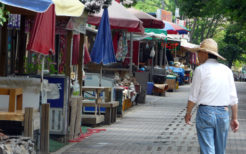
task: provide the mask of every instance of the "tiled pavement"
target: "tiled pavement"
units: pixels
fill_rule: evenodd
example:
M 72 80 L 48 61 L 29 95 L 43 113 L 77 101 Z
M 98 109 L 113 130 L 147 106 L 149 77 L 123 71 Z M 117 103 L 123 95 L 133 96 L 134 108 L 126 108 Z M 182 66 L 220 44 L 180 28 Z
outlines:
M 133 107 L 126 112 L 123 118 L 117 119 L 117 122 L 108 126 L 103 126 L 99 128 L 106 128 L 106 131 L 91 136 L 79 143 L 73 144 L 57 152 L 57 153 L 68 154 L 95 154 L 99 153 L 104 154 L 195 154 L 199 153 L 199 146 L 198 146 L 194 121 L 196 109 L 194 110 L 192 119 L 193 125 L 191 126 L 186 125 L 183 118 L 185 113 L 185 108 L 189 90 L 189 86 L 182 86 L 175 92 L 171 93 L 167 93 L 166 97 L 151 96 L 147 96 L 147 102 Z M 245 133 L 246 127 L 246 83 L 237 83 L 238 93 L 240 101 L 239 111 L 240 129 L 238 133 L 234 133 L 230 132 L 228 138 L 227 154 L 246 154 L 246 137 Z

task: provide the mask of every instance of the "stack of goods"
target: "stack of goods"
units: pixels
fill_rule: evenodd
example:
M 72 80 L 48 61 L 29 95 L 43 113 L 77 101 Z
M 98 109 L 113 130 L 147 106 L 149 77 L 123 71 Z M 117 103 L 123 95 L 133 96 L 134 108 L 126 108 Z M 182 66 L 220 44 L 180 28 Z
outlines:
M 135 86 L 139 85 L 139 84 L 133 76 L 132 78 L 129 74 L 125 74 L 123 77 L 123 80 L 120 76 L 118 72 L 116 73 L 115 74 L 115 78 L 114 76 L 115 82 L 115 86 L 118 87 L 122 87 L 124 88 L 123 95 L 124 99 L 131 99 L 132 103 L 135 99 L 137 94 L 135 87 Z

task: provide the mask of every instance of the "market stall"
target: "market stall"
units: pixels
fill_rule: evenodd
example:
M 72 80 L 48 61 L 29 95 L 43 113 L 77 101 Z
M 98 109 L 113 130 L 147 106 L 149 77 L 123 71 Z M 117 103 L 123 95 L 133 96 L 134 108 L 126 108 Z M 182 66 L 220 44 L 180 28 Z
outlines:
M 113 44 L 113 48 L 116 58 L 116 62 L 118 62 L 108 66 L 103 66 L 102 69 L 102 73 L 104 77 L 106 74 L 112 78 L 114 78 L 114 73 L 118 73 L 123 76 L 126 72 L 130 72 L 130 75 L 133 69 L 134 69 L 132 64 L 133 62 L 131 57 L 134 57 L 133 52 L 133 42 L 131 41 L 127 42 L 129 41 L 132 35 L 132 32 L 143 32 L 143 28 L 142 23 L 139 19 L 132 14 L 128 12 L 126 8 L 120 4 L 114 1 L 112 1 L 112 6 L 111 4 L 108 8 L 109 18 L 110 27 L 112 28 Z M 89 16 L 88 19 L 88 23 L 93 25 L 98 26 L 101 18 L 102 16 L 103 11 L 101 10 L 98 14 L 94 14 Z M 87 67 L 87 71 L 96 70 L 99 68 L 92 64 L 88 64 Z M 124 62 L 126 59 L 130 62 L 124 66 Z M 130 51 L 131 51 L 129 55 L 127 55 L 129 50 Z M 130 32 L 130 36 L 126 34 Z M 124 104 L 124 101 L 121 102 Z M 128 88 L 130 87 L 126 87 L 124 88 Z M 132 98 L 127 98 L 130 99 Z
M 13 48 L 14 56 L 11 55 L 11 59 L 17 59 L 17 63 L 15 65 L 11 65 L 11 73 L 3 64 L 4 69 L 2 69 L 3 75 L 12 75 L 11 78 L 7 77 L 5 83 L 9 84 L 8 79 L 12 81 L 23 89 L 23 107 L 32 107 L 35 111 L 40 109 L 43 103 L 47 104 L 47 99 L 51 108 L 50 112 L 52 113 L 49 118 L 48 114 L 43 112 L 42 117 L 46 118 L 45 122 L 48 123 L 42 128 L 51 129 L 50 133 L 54 134 L 67 135 L 67 110 L 69 97 L 68 93 L 69 87 L 69 82 L 66 77 L 61 75 L 49 76 L 43 76 L 44 68 L 50 70 L 44 72 L 56 73 L 53 61 L 58 54 L 55 54 L 55 39 L 58 43 L 55 33 L 56 16 L 68 16 L 64 18 L 68 18 L 71 16 L 82 16 L 84 9 L 84 5 L 80 2 L 76 0 L 70 2 L 59 0 L 54 1 L 55 5 L 50 5 L 54 3 L 48 0 L 44 1 L 41 0 L 34 3 L 27 1 L 23 1 L 20 3 L 16 1 L 9 1 L 5 2 L 4 0 L 0 2 L 7 4 L 6 8 L 12 13 L 21 14 L 21 21 L 18 17 L 19 29 L 17 27 L 17 34 L 20 28 L 20 35 L 16 36 L 21 37 L 20 42 L 11 44 L 11 51 Z M 30 94 L 27 96 L 27 91 L 25 86 L 32 86 L 32 80 L 38 81 L 35 86 L 40 87 L 32 91 L 35 95 L 36 100 L 30 99 Z M 49 131 L 41 130 L 42 133 L 47 132 L 44 136 L 49 141 Z M 2 42 L 5 35 L 3 35 L 5 31 L 2 28 Z M 9 57 L 0 56 L 2 58 L 8 59 Z M 42 110 L 49 112 L 49 108 Z M 13 76 L 14 75 L 25 75 L 25 77 L 21 76 Z M 42 55 L 54 54 L 50 56 L 44 56 Z M 28 47 L 25 46 L 28 39 Z M 30 52 L 26 53 L 26 47 Z M 18 71 L 16 71 L 17 66 L 19 66 Z M 52 126 L 49 128 L 49 122 Z M 11 23 L 11 27 L 15 24 Z M 6 61 L 2 61 L 0 62 L 6 63 Z M 44 141 L 48 145 L 49 142 Z M 44 57 L 47 59 L 44 62 Z M 43 150 L 47 151 L 47 149 L 40 149 Z M 42 69 L 40 67 L 43 63 Z M 29 101 L 33 102 L 28 104 Z M 62 9 L 58 8 L 62 6 Z M 53 93 L 49 95 L 51 91 Z M 40 98 L 40 93 L 42 97 Z M 28 57 L 24 56 L 28 55 Z

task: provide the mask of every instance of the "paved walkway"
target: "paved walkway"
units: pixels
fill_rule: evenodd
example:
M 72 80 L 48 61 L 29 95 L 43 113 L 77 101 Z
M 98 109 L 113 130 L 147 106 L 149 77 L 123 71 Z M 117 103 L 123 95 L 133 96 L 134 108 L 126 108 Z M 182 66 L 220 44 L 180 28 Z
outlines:
M 126 112 L 123 118 L 117 119 L 117 122 L 108 126 L 99 127 L 107 130 L 105 131 L 91 136 L 79 143 L 73 144 L 57 152 L 57 153 L 68 154 L 95 154 L 99 153 L 104 154 L 178 154 L 199 154 L 199 146 L 198 146 L 194 121 L 196 109 L 194 110 L 192 119 L 193 125 L 191 126 L 186 125 L 183 118 L 186 110 L 186 104 L 189 90 L 189 86 L 182 86 L 175 92 L 171 93 L 167 93 L 166 97 L 151 96 L 147 96 L 147 100 L 145 104 L 141 104 L 133 107 Z M 246 127 L 246 83 L 237 83 L 238 93 L 240 101 L 239 113 L 240 129 L 238 133 L 229 133 L 227 150 L 227 154 L 246 154 L 246 137 L 245 133 Z

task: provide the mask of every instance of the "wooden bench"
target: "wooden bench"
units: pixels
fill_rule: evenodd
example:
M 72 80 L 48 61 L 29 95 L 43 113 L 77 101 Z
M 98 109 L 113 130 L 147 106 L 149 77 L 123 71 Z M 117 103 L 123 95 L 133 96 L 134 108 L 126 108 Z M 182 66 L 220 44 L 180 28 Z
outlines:
M 116 122 L 117 112 L 117 107 L 119 106 L 119 102 L 117 101 L 113 101 L 109 102 L 103 102 L 98 105 L 101 107 L 102 107 L 106 108 L 105 115 L 105 124 L 110 124 L 114 122 Z M 85 107 L 93 107 L 95 106 L 95 102 L 91 101 L 89 101 L 83 100 L 82 103 L 83 101 L 82 106 Z

